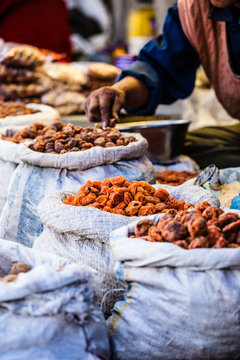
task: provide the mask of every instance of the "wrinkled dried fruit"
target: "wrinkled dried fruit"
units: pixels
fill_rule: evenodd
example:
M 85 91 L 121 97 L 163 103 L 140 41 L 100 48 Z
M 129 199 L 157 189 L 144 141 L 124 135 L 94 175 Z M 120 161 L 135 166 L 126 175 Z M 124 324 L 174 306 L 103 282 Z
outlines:
M 27 264 L 19 262 L 20 263 L 15 263 L 12 267 L 10 273 L 10 274 L 14 275 L 18 275 L 20 273 L 25 273 L 29 271 L 30 271 L 30 267 Z
M 120 146 L 126 146 L 129 142 L 129 138 L 122 137 L 119 130 L 110 128 L 103 129 L 101 125 L 97 125 L 94 127 L 83 128 L 72 124 L 64 124 L 60 122 L 57 122 L 53 124 L 46 126 L 36 123 L 22 130 L 13 133 L 7 132 L 3 139 L 11 142 L 19 143 L 28 139 L 35 139 L 35 143 L 29 145 L 29 149 L 36 151 L 57 154 L 64 154 L 68 152 L 84 151 L 93 148 L 95 145 L 104 148 Z M 131 137 L 130 142 L 137 141 L 135 137 Z M 49 143 L 52 143 L 52 146 L 45 146 Z
M 214 249 L 227 248 L 238 249 L 240 246 L 240 217 L 234 213 L 223 213 L 222 209 L 211 206 L 210 205 L 206 207 L 207 202 L 197 204 L 197 208 L 194 212 L 180 211 L 177 213 L 175 209 L 169 210 L 169 213 L 162 216 L 155 225 L 152 224 L 152 220 L 144 219 L 140 221 L 136 224 L 134 233 L 136 237 L 140 237 L 146 241 L 157 242 L 170 242 L 185 249 L 208 248 L 216 248 Z M 139 214 L 144 207 L 142 206 L 138 213 Z M 206 220 L 209 216 L 214 218 Z
M 17 279 L 17 275 L 9 274 L 11 275 L 8 275 L 4 276 L 2 280 L 5 282 L 12 282 L 16 280 Z
M 78 193 L 75 197 L 70 196 L 63 201 L 66 204 L 76 206 L 89 206 L 95 204 L 91 206 L 100 209 L 110 212 L 127 216 L 145 216 L 157 213 L 165 212 L 174 216 L 177 211 L 177 208 L 182 208 L 185 203 L 182 199 L 179 201 L 168 196 L 166 201 L 170 201 L 175 207 L 169 209 L 169 202 L 167 205 L 158 198 L 154 196 L 155 190 L 151 185 L 144 181 L 133 181 L 129 184 L 123 176 L 117 176 L 104 180 L 103 182 L 95 181 L 96 182 L 88 181 L 81 187 Z M 166 191 L 159 189 L 157 193 L 162 198 L 166 196 Z M 96 203 L 102 204 L 100 206 L 96 204 Z
M 154 225 L 153 220 L 147 219 L 143 219 L 138 222 L 135 227 L 135 233 L 136 237 L 138 237 L 147 236 L 148 232 L 149 229 Z

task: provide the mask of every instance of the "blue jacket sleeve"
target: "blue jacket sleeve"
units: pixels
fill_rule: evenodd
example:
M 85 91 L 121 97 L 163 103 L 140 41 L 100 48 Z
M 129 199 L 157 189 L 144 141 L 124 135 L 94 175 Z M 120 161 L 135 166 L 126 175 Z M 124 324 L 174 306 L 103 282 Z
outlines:
M 126 109 L 128 113 L 132 114 L 141 115 L 153 114 L 158 104 L 170 104 L 178 99 L 182 99 L 188 97 L 193 90 L 195 79 L 197 69 L 200 63 L 198 55 L 184 34 L 180 21 L 178 12 L 177 3 L 169 9 L 163 28 L 163 34 L 155 38 L 146 44 L 142 49 L 138 57 L 136 62 L 127 69 L 123 71 L 118 80 L 130 75 L 144 81 L 150 90 L 150 98 L 147 106 L 141 109 Z

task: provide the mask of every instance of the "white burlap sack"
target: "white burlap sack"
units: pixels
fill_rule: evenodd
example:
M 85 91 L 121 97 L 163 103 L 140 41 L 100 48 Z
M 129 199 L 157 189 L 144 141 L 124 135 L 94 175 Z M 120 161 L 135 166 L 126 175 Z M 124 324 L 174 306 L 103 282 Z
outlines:
M 97 271 L 97 273 L 101 275 L 102 280 L 98 290 L 98 303 L 106 318 L 110 315 L 116 301 L 121 298 L 123 293 L 126 288 L 123 283 L 118 280 L 114 272 L 114 267 L 115 263 L 111 253 L 111 250 L 109 244 L 80 238 L 76 232 L 66 231 L 64 233 L 60 233 L 45 226 L 43 233 L 35 240 L 33 248 L 38 251 L 60 256 L 72 262 L 80 263 L 88 265 Z M 70 230 L 71 221 L 68 225 Z
M 41 360 L 63 360 L 67 359 L 76 360 L 81 359 L 85 360 L 108 359 L 110 355 L 108 333 L 103 317 L 95 302 L 95 292 L 98 286 L 99 279 L 90 268 L 79 264 L 67 264 L 66 260 L 45 254 L 38 253 L 31 249 L 26 248 L 18 244 L 0 240 L 0 269 L 1 275 L 9 271 L 14 262 L 26 262 L 32 269 L 29 273 L 19 275 L 16 281 L 10 283 L 0 282 L 0 330 L 1 334 L 0 343 L 0 359 L 5 360 L 24 360 L 28 359 Z M 55 267 L 65 266 L 61 271 Z
M 18 148 L 17 155 L 22 162 L 15 171 L 9 186 L 7 201 L 3 209 L 0 220 L 0 237 L 14 241 L 17 241 L 27 246 L 32 246 L 35 238 L 41 234 L 43 226 L 38 216 L 37 207 L 40 202 L 45 196 L 54 191 L 64 189 L 68 189 L 76 191 L 89 180 L 97 180 L 102 181 L 110 177 L 124 175 L 128 181 L 137 180 L 145 180 L 149 182 L 154 182 L 155 178 L 155 174 L 154 169 L 150 161 L 145 157 L 138 158 L 146 151 L 147 142 L 139 135 L 137 143 L 132 143 L 125 147 L 121 146 L 117 147 L 118 154 L 115 148 L 97 149 L 93 149 L 61 155 L 47 154 L 40 154 L 27 148 L 26 144 L 21 144 Z M 118 158 L 124 158 L 121 161 L 115 162 Z M 133 160 L 125 160 L 125 156 Z M 104 166 L 104 162 L 110 163 Z M 100 163 L 102 166 L 95 166 Z
M 117 230 L 110 235 L 111 245 L 114 257 L 117 261 L 116 270 L 118 277 L 128 285 L 128 289 L 125 293 L 124 300 L 115 304 L 113 314 L 108 321 L 112 341 L 113 359 L 136 360 L 156 360 L 160 359 L 167 360 L 177 359 L 186 360 L 215 360 L 240 359 L 240 343 L 239 339 L 240 317 L 240 249 L 202 249 L 186 250 L 169 243 L 152 243 L 136 238 L 128 238 L 129 231 L 132 232 L 136 223 Z M 157 215 L 153 218 L 155 222 L 161 216 Z
M 11 129 L 19 130 L 23 128 L 31 125 L 35 123 L 35 122 L 42 123 L 45 125 L 48 125 L 60 119 L 60 116 L 58 112 L 53 108 L 47 105 L 37 104 L 31 103 L 33 104 L 28 104 L 26 105 L 27 107 L 35 110 L 39 110 L 40 111 L 34 114 L 23 115 L 13 116 L 8 116 L 4 118 L 0 118 L 0 127 L 1 133 L 4 133 L 6 130 Z
M 7 199 L 7 192 L 9 183 L 12 175 L 16 167 L 19 162 L 17 155 L 17 149 L 18 145 L 14 143 L 7 141 L 1 140 L 0 138 L 0 215 L 2 210 L 2 209 Z
M 97 146 L 85 151 L 69 152 L 65 154 L 61 155 L 37 152 L 28 148 L 27 144 L 22 144 L 18 152 L 19 158 L 24 162 L 31 165 L 43 167 L 47 167 L 59 169 L 77 170 L 81 171 L 103 165 L 113 164 L 123 159 L 126 160 L 140 158 L 145 154 L 148 144 L 146 139 L 139 134 L 134 134 L 137 140 L 136 142 L 132 142 L 125 146 L 120 146 L 109 148 L 104 148 Z M 129 136 L 132 134 L 122 133 L 123 136 Z
M 27 107 L 41 110 L 41 112 L 36 114 L 19 116 L 13 116 L 0 119 L 0 214 L 5 203 L 7 199 L 8 186 L 10 182 L 11 177 L 16 167 L 20 162 L 19 158 L 17 154 L 17 150 L 20 145 L 9 141 L 5 141 L 1 139 L 1 135 L 5 135 L 6 131 L 10 129 L 16 131 L 20 130 L 36 122 L 40 122 L 45 125 L 49 125 L 55 121 L 59 119 L 59 115 L 56 110 L 48 106 L 36 104 L 28 104 Z M 28 141 L 25 143 L 29 143 Z

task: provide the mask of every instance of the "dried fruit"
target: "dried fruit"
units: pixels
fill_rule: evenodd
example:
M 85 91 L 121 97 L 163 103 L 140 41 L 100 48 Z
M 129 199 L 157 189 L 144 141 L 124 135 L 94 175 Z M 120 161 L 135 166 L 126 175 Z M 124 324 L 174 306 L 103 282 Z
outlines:
M 21 262 L 18 262 L 13 265 L 11 269 L 10 274 L 14 275 L 18 275 L 20 273 L 25 273 L 29 271 L 30 271 L 30 267 L 26 264 Z
M 26 264 L 21 262 L 20 262 L 13 264 L 13 265 L 10 271 L 10 274 L 7 275 L 1 278 L 0 277 L 0 281 L 8 282 L 12 282 L 16 280 L 18 275 L 18 274 L 22 273 L 26 273 L 26 272 L 30 271 L 30 267 Z
M 234 213 L 223 213 L 222 209 L 211 206 L 205 202 L 198 203 L 193 213 L 186 211 L 181 211 L 177 213 L 174 209 L 167 211 L 170 212 L 162 216 L 155 225 L 152 220 L 146 219 L 140 220 L 135 227 L 134 234 L 129 234 L 129 238 L 139 237 L 147 241 L 156 242 L 170 242 L 185 249 L 208 248 L 214 248 L 218 249 L 223 248 L 229 248 L 236 249 L 240 247 L 240 217 Z
M 143 181 L 133 181 L 129 184 L 123 176 L 112 177 L 101 182 L 97 182 L 87 181 L 86 184 L 81 187 L 76 197 L 70 196 L 63 200 L 64 203 L 68 205 L 79 206 L 91 206 L 108 212 L 128 216 L 145 216 L 163 212 L 174 217 L 178 209 L 184 208 L 185 202 L 182 200 L 177 200 L 169 196 L 169 193 L 165 190 L 161 189 L 155 190 L 153 186 Z M 160 198 L 165 200 L 165 202 L 161 201 Z M 96 204 L 102 204 L 100 206 Z
M 103 129 L 100 125 L 96 125 L 94 128 L 90 127 L 84 128 L 70 124 L 64 124 L 60 122 L 55 122 L 54 124 L 46 126 L 36 123 L 12 134 L 7 134 L 2 138 L 5 140 L 20 143 L 28 139 L 35 139 L 35 143 L 29 145 L 29 148 L 35 151 L 57 154 L 64 154 L 68 152 L 83 151 L 90 149 L 96 146 L 99 146 L 104 148 L 120 146 L 125 146 L 131 142 L 138 141 L 133 137 L 123 137 L 119 131 L 120 130 L 109 128 Z M 1 101 L 0 103 L 0 113 L 1 111 Z

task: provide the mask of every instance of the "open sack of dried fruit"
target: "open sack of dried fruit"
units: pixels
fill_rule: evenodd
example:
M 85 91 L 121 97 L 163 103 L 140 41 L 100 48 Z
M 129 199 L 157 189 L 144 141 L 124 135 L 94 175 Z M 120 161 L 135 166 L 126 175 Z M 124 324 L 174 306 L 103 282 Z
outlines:
M 78 264 L 69 264 L 66 260 L 46 254 L 42 255 L 19 244 L 1 240 L 0 245 L 0 293 L 0 330 L 2 335 L 0 341 L 0 358 L 4 360 L 15 359 L 23 360 L 28 359 L 49 359 L 54 360 L 65 359 L 82 360 L 109 359 L 110 355 L 108 332 L 102 314 L 96 304 L 95 293 L 99 284 L 99 278 L 92 269 L 86 266 Z
M 222 209 L 208 205 L 205 201 L 197 205 L 194 210 L 180 212 L 176 214 L 155 215 L 152 219 L 144 219 L 119 229 L 111 233 L 110 240 L 113 255 L 117 263 L 115 270 L 118 277 L 128 286 L 122 301 L 116 302 L 112 316 L 107 320 L 112 340 L 113 359 L 135 360 L 180 359 L 188 360 L 225 359 L 239 359 L 240 344 L 239 339 L 240 317 L 240 213 L 224 213 Z
M 51 124 L 59 118 L 59 114 L 53 109 L 48 106 L 42 105 L 30 104 L 26 106 L 18 103 L 14 103 L 0 102 L 0 174 L 2 175 L 0 178 L 0 214 L 7 198 L 7 192 L 11 177 L 16 167 L 20 161 L 17 155 L 17 150 L 21 141 L 26 141 L 33 138 L 37 133 L 37 128 L 36 124 L 40 125 L 40 123 L 33 124 L 37 121 L 41 121 L 42 127 L 46 126 Z M 12 141 L 5 141 L 11 138 Z
M 25 104 L 17 102 L 6 102 L 0 101 L 0 129 L 1 133 L 5 133 L 9 129 L 19 130 L 27 126 L 29 126 L 37 122 L 40 122 L 46 125 L 53 123 L 55 121 L 59 120 L 60 116 L 58 112 L 53 108 L 47 105 L 31 103 L 25 105 Z
M 50 126 L 44 127 L 32 143 L 21 143 L 17 150 L 17 155 L 21 163 L 15 171 L 8 189 L 8 197 L 0 219 L 0 233 L 2 238 L 20 242 L 27 246 L 32 246 L 35 238 L 41 234 L 43 226 L 38 216 L 37 209 L 38 203 L 48 194 L 59 189 L 70 189 L 76 192 L 88 179 L 101 181 L 111 176 L 125 175 L 129 182 L 136 179 L 154 182 L 155 178 L 154 168 L 149 160 L 144 156 L 147 146 L 147 141 L 139 134 L 133 137 L 126 133 L 122 134 L 116 129 L 108 128 L 104 130 L 100 125 L 93 128 L 83 128 L 69 124 L 64 124 L 57 122 Z
M 218 204 L 218 200 L 211 193 L 200 188 L 194 187 L 195 194 L 191 193 L 190 187 L 178 189 L 172 186 L 170 194 L 162 188 L 156 189 L 145 181 L 137 181 L 127 182 L 124 176 L 107 179 L 103 182 L 95 181 L 88 181 L 77 193 L 61 191 L 50 194 L 39 205 L 39 215 L 44 226 L 43 233 L 34 241 L 34 248 L 64 257 L 72 261 L 81 262 L 91 266 L 104 276 L 100 298 L 104 312 L 108 314 L 112 304 L 123 294 L 116 289 L 123 289 L 123 284 L 118 281 L 114 272 L 114 261 L 109 244 L 109 233 L 123 225 L 127 225 L 145 216 L 163 212 L 176 212 L 182 209 L 192 208 L 198 201 L 207 198 L 210 203 L 214 205 Z M 194 205 L 190 204 L 190 198 Z

